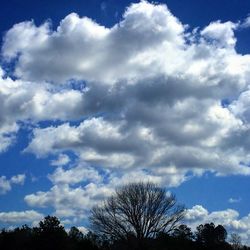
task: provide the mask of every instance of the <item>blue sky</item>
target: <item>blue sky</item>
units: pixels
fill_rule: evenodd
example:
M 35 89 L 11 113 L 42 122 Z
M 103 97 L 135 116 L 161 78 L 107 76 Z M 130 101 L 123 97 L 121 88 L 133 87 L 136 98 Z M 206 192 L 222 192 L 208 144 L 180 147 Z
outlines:
M 223 224 L 231 232 L 238 232 L 245 243 L 250 236 L 249 180 L 250 170 L 249 138 L 250 70 L 250 3 L 246 0 L 239 1 L 160 1 L 156 3 L 143 1 L 69 1 L 63 0 L 17 1 L 10 0 L 2 3 L 0 15 L 1 42 L 0 87 L 0 227 L 10 227 L 26 223 L 34 224 L 47 214 L 57 215 L 67 228 L 73 225 L 86 228 L 89 209 L 114 191 L 116 187 L 131 181 L 150 180 L 175 193 L 179 201 L 187 206 L 186 222 L 194 228 L 197 224 L 212 221 Z

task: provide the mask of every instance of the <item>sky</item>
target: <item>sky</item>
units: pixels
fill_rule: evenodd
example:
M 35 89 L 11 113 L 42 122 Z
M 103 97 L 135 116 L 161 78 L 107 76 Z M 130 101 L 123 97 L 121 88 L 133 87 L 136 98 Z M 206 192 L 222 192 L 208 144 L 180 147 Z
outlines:
M 146 1 L 126 1 L 36 0 L 9 0 L 1 2 L 0 21 L 1 43 L 0 84 L 0 227 L 11 228 L 24 224 L 35 225 L 47 214 L 58 216 L 66 228 L 75 225 L 84 231 L 88 226 L 88 216 L 91 208 L 112 194 L 116 188 L 132 181 L 151 181 L 175 194 L 178 201 L 187 207 L 185 222 L 194 229 L 199 224 L 213 221 L 226 227 L 229 233 L 237 233 L 241 236 L 243 243 L 250 244 L 250 193 L 250 108 L 250 2 L 246 0 L 237 1 L 171 0 L 154 2 Z

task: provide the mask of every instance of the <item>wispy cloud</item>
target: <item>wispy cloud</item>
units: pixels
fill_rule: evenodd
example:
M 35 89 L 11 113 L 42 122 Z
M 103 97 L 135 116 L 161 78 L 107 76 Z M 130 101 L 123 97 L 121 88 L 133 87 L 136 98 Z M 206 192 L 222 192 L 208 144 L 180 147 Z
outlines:
M 106 13 L 107 9 L 107 4 L 104 0 L 103 3 L 102 1 L 100 7 L 102 12 Z
M 248 16 L 245 20 L 241 22 L 240 27 L 243 28 L 249 28 L 250 26 L 250 16 Z
M 228 202 L 231 203 L 237 203 L 241 202 L 242 199 L 240 198 L 229 198 Z

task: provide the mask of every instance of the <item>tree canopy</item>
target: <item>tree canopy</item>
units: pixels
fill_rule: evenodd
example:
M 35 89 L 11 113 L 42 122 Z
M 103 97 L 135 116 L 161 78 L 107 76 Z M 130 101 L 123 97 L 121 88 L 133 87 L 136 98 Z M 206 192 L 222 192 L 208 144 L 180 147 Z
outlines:
M 178 204 L 174 195 L 168 195 L 165 189 L 159 187 L 152 183 L 130 183 L 116 190 L 115 194 L 107 199 L 102 205 L 95 206 L 92 210 L 90 220 L 94 231 L 106 235 L 112 239 L 125 239 L 133 236 L 138 239 L 153 238 L 160 232 L 169 232 L 173 230 L 184 215 L 184 207 Z

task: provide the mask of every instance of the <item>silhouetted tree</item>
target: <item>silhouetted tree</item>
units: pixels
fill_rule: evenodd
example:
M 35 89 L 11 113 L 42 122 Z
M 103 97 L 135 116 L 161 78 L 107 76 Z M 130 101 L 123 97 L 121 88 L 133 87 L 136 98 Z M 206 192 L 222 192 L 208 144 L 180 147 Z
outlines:
M 211 247 L 217 245 L 224 244 L 227 236 L 227 232 L 225 228 L 221 225 L 217 225 L 219 226 L 215 227 L 214 223 L 208 223 L 203 225 L 202 224 L 197 227 L 197 233 L 196 231 L 197 241 L 199 242 L 206 246 Z
M 72 227 L 66 235 L 64 228 L 60 225 L 60 221 L 54 217 L 47 217 L 42 222 L 41 220 L 39 227 L 31 228 L 26 225 L 9 230 L 2 229 L 0 232 L 0 250 L 7 250 L 69 250 L 150 250 L 232 250 L 250 250 L 250 248 L 246 246 L 242 246 L 240 242 L 240 237 L 236 234 L 232 234 L 229 240 L 232 244 L 231 245 L 224 241 L 226 239 L 226 235 L 221 225 L 216 227 L 213 223 L 201 225 L 196 233 L 200 232 L 200 238 L 196 240 L 193 239 L 191 230 L 185 225 L 181 225 L 174 230 L 172 234 L 161 232 L 154 237 L 146 238 L 142 241 L 138 240 L 134 234 L 129 234 L 128 239 L 111 241 L 110 239 L 104 235 L 96 235 L 95 233 L 89 232 L 84 236 L 76 227 Z
M 39 224 L 38 231 L 41 233 L 50 233 L 59 232 L 64 234 L 65 232 L 64 228 L 60 223 L 59 219 L 57 217 L 53 216 L 46 216 L 43 221 L 40 221 Z
M 83 235 L 82 231 L 81 233 L 79 229 L 73 226 L 73 228 L 72 226 L 68 234 L 69 238 L 75 241 L 80 241 L 83 239 Z
M 90 231 L 84 236 L 85 249 L 106 249 L 107 248 L 103 248 L 103 246 L 109 244 L 109 243 L 103 235 L 98 235 Z M 86 245 L 88 245 L 88 247 L 86 248 Z
M 226 241 L 227 236 L 227 232 L 225 228 L 221 225 L 217 225 L 219 226 L 215 227 L 215 241 L 218 243 L 222 243 Z
M 157 186 L 152 183 L 133 183 L 124 186 L 116 190 L 115 194 L 106 200 L 102 205 L 93 207 L 90 219 L 94 231 L 100 234 L 103 234 L 114 240 L 122 240 L 132 238 L 134 237 L 139 240 L 150 238 L 154 238 L 159 232 L 169 232 L 175 229 L 178 222 L 184 217 L 184 206 L 178 205 L 174 195 L 167 195 L 166 190 Z
M 60 249 L 67 249 L 67 234 L 64 228 L 60 223 L 59 219 L 57 217 L 53 216 L 48 216 L 44 218 L 44 220 L 39 222 L 39 227 L 34 228 L 35 237 L 34 238 L 34 244 L 37 245 L 37 249 L 55 250 Z
M 189 226 L 183 225 L 181 225 L 175 229 L 174 230 L 172 236 L 181 240 L 191 240 L 195 237 L 194 236 L 192 232 L 191 228 L 187 227 Z
M 20 228 L 14 228 L 16 229 L 5 231 L 7 230 L 2 230 L 0 234 L 0 249 L 3 250 L 17 250 L 15 249 L 22 250 L 29 250 L 34 249 L 32 245 L 33 230 L 29 227 L 26 225 L 25 225 Z

